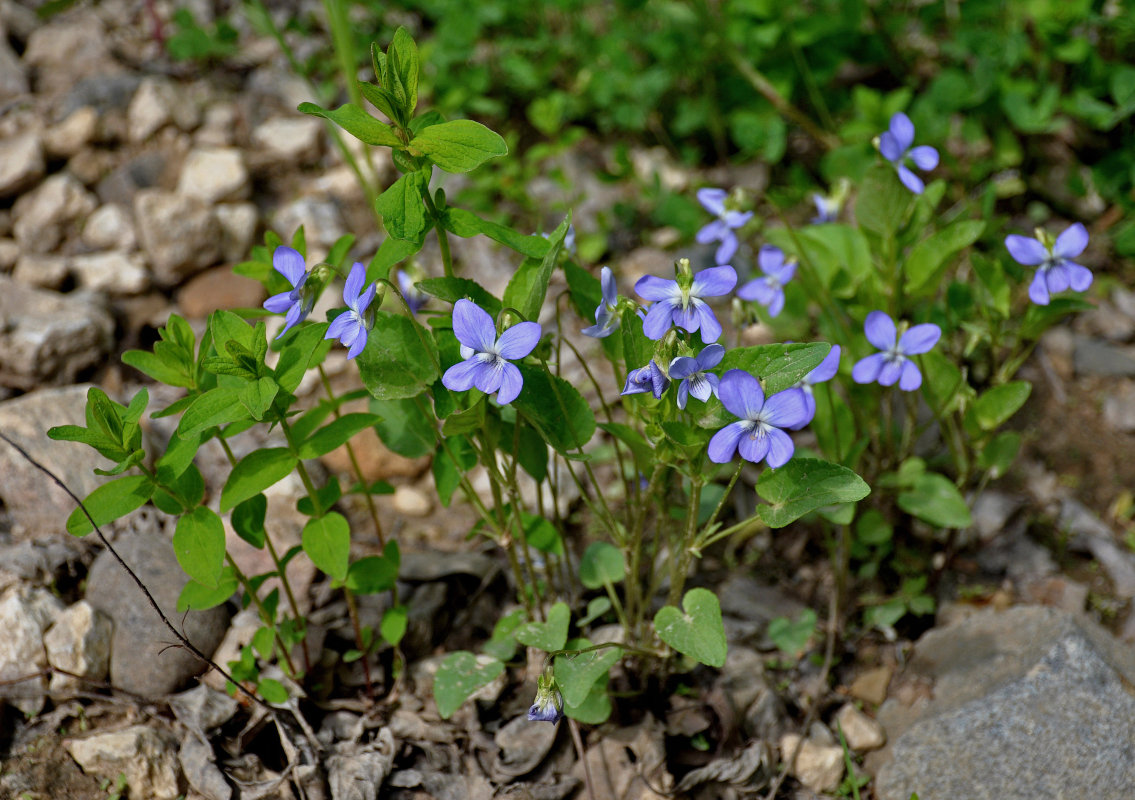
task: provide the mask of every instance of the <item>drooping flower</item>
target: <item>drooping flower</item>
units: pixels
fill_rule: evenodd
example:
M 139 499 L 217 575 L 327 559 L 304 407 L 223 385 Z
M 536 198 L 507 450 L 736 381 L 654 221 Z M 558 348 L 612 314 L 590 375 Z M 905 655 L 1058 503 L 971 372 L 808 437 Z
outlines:
M 429 301 L 430 296 L 416 288 L 416 280 L 410 273 L 405 270 L 398 270 L 397 274 L 397 278 L 399 289 L 411 313 L 415 314 Z
M 806 418 L 791 429 L 798 430 L 811 422 L 816 412 L 816 404 L 812 387 L 816 384 L 825 382 L 834 377 L 838 370 L 841 353 L 840 345 L 833 345 L 823 361 L 794 386 L 803 392 L 806 414 Z
M 284 327 L 276 338 L 281 338 L 288 330 L 302 321 L 309 315 L 314 305 L 318 293 L 315 281 L 308 283 L 311 273 L 306 270 L 303 256 L 293 248 L 281 245 L 276 248 L 273 254 L 273 268 L 287 279 L 293 288 L 289 291 L 277 294 L 264 301 L 263 307 L 273 313 L 286 313 Z
M 653 302 L 646 315 L 643 325 L 644 335 L 653 340 L 661 339 L 673 324 L 691 333 L 700 330 L 703 343 L 716 342 L 723 330 L 704 298 L 726 295 L 735 287 L 737 276 L 732 266 L 724 265 L 703 270 L 695 275 L 690 275 L 688 259 L 681 259 L 676 272 L 678 280 L 667 280 L 650 275 L 640 278 L 635 285 L 635 291 L 642 297 Z
M 812 198 L 817 211 L 817 216 L 810 221 L 814 224 L 821 224 L 833 222 L 837 220 L 841 208 L 841 204 L 833 198 L 829 196 L 822 195 L 818 193 L 813 193 Z
M 681 381 L 677 393 L 677 406 L 684 411 L 690 394 L 705 403 L 709 397 L 718 393 L 719 377 L 707 371 L 720 364 L 726 350 L 721 344 L 709 344 L 696 357 L 680 356 L 673 359 L 669 367 L 670 378 Z
M 786 261 L 782 250 L 771 245 L 765 245 L 760 248 L 758 262 L 764 276 L 749 281 L 737 290 L 737 296 L 744 300 L 755 301 L 767 307 L 770 316 L 775 317 L 782 311 L 785 301 L 783 288 L 794 276 L 796 265 L 795 261 Z
M 895 165 L 900 179 L 909 190 L 916 194 L 921 194 L 925 187 L 924 183 L 906 164 L 907 158 L 923 171 L 933 170 L 939 163 L 939 155 L 936 149 L 927 145 L 912 147 L 915 133 L 915 128 L 908 116 L 901 112 L 896 112 L 891 118 L 889 130 L 880 135 L 877 142 L 878 149 L 885 159 Z
M 554 677 L 546 673 L 538 677 L 536 696 L 527 716 L 530 721 L 544 721 L 556 724 L 563 716 L 563 698 L 556 685 Z
M 647 365 L 629 372 L 621 395 L 626 395 L 650 392 L 656 399 L 660 399 L 670 386 L 670 379 L 652 358 Z
M 780 467 L 792 457 L 795 448 L 792 439 L 780 428 L 790 428 L 800 422 L 805 413 L 803 391 L 793 388 L 777 393 L 766 399 L 758 380 L 746 371 L 732 368 L 721 377 L 717 395 L 725 408 L 740 419 L 718 431 L 709 442 L 708 453 L 710 460 L 716 463 L 728 463 L 737 451 L 746 460 L 756 463 L 764 459 L 770 467 Z
M 912 326 L 898 338 L 894 321 L 883 311 L 871 311 L 865 321 L 865 334 L 869 342 L 884 352 L 874 354 L 858 361 L 853 367 L 852 377 L 855 382 L 861 384 L 876 382 L 889 387 L 897 382 L 903 391 L 913 391 L 921 387 L 922 377 L 919 367 L 908 357 L 929 352 L 941 337 L 941 329 L 931 322 Z
M 355 262 L 344 285 L 343 298 L 348 308 L 331 322 L 325 335 L 325 339 L 339 339 L 344 346 L 348 347 L 348 359 L 354 359 L 366 346 L 369 331 L 374 323 L 374 312 L 369 308 L 376 294 L 376 284 L 372 283 L 368 288 L 363 288 L 366 276 L 366 268 L 359 262 Z
M 501 406 L 510 403 L 519 395 L 523 385 L 523 378 L 518 368 L 508 361 L 525 358 L 539 342 L 542 332 L 541 326 L 534 322 L 520 322 L 507 329 L 497 337 L 492 317 L 469 299 L 461 299 L 456 302 L 453 311 L 453 331 L 461 346 L 461 355 L 464 360 L 448 368 L 442 378 L 443 385 L 453 391 L 465 391 L 475 387 L 487 394 L 497 393 L 497 401 Z
M 1046 231 L 1039 228 L 1035 239 L 1013 234 L 1006 237 L 1005 244 L 1014 260 L 1023 265 L 1038 267 L 1029 289 L 1029 298 L 1038 305 L 1049 305 L 1050 295 L 1069 289 L 1080 292 L 1087 290 L 1093 281 L 1093 274 L 1089 269 L 1071 260 L 1081 254 L 1087 246 L 1089 237 L 1086 228 L 1079 222 L 1065 229 L 1054 241 Z
M 715 255 L 715 264 L 720 265 L 728 264 L 738 248 L 738 241 L 734 231 L 744 226 L 753 216 L 753 212 L 742 212 L 726 208 L 727 193 L 724 189 L 702 188 L 696 194 L 697 198 L 706 210 L 718 218 L 700 229 L 696 235 L 696 242 L 705 244 L 716 241 L 720 243 Z
M 595 312 L 596 324 L 580 331 L 585 335 L 597 338 L 605 338 L 620 327 L 620 317 L 618 311 L 618 294 L 612 270 L 605 265 L 601 271 L 601 277 L 602 299 Z

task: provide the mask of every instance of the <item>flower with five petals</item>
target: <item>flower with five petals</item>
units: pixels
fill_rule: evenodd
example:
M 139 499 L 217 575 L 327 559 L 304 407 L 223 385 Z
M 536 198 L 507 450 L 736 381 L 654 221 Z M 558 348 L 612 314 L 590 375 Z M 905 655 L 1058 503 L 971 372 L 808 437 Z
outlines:
M 699 230 L 695 237 L 698 243 L 705 244 L 716 241 L 721 242 L 715 254 L 715 264 L 720 265 L 728 264 L 738 248 L 738 240 L 734 231 L 744 226 L 753 216 L 753 212 L 743 212 L 727 209 L 726 202 L 728 195 L 724 189 L 704 188 L 696 193 L 697 199 L 707 211 L 715 215 L 717 219 L 709 223 Z
M 709 442 L 708 453 L 710 460 L 716 463 L 728 463 L 738 451 L 743 459 L 756 463 L 765 459 L 770 467 L 780 467 L 789 461 L 795 451 L 792 439 L 780 428 L 789 428 L 800 423 L 805 414 L 803 391 L 793 388 L 777 393 L 766 399 L 758 380 L 746 371 L 732 368 L 721 377 L 717 395 L 725 408 L 741 419 L 717 431 Z
M 923 171 L 933 170 L 939 163 L 939 155 L 936 149 L 927 145 L 912 147 L 915 133 L 915 128 L 908 116 L 901 112 L 896 112 L 891 118 L 889 130 L 880 135 L 877 142 L 878 149 L 885 159 L 895 165 L 901 182 L 911 191 L 916 194 L 921 194 L 925 187 L 924 183 L 906 164 L 907 158 Z
M 660 340 L 674 324 L 690 333 L 700 330 L 703 343 L 715 343 L 722 333 L 722 327 L 704 298 L 725 295 L 733 290 L 737 279 L 735 269 L 728 265 L 709 268 L 691 276 L 688 271 L 688 261 L 684 259 L 679 263 L 677 280 L 667 280 L 650 275 L 640 278 L 635 285 L 635 291 L 646 300 L 653 301 L 643 322 L 644 335 L 653 340 Z
M 461 346 L 461 355 L 464 360 L 448 368 L 442 377 L 442 384 L 452 391 L 465 391 L 475 387 L 487 394 L 497 393 L 497 402 L 501 405 L 509 405 L 519 394 L 523 385 L 523 378 L 518 368 L 509 361 L 523 359 L 536 347 L 542 334 L 541 326 L 534 322 L 519 322 L 506 330 L 498 336 L 491 316 L 470 300 L 462 299 L 456 302 L 453 311 L 453 331 Z
M 905 391 L 913 391 L 919 388 L 922 382 L 921 372 L 910 356 L 926 353 L 932 349 L 941 336 L 941 329 L 931 322 L 912 326 L 898 337 L 895 322 L 883 311 L 871 311 L 865 321 L 865 334 L 869 342 L 882 351 L 860 360 L 853 366 L 852 377 L 855 382 L 861 384 L 876 382 L 884 386 L 890 386 L 898 382 L 899 388 Z
M 344 286 L 343 298 L 348 308 L 331 322 L 325 335 L 324 339 L 339 339 L 344 346 L 348 347 L 348 359 L 354 359 L 366 346 L 369 331 L 374 323 L 374 312 L 369 308 L 375 296 L 377 288 L 375 283 L 364 289 L 366 269 L 360 262 L 354 262 Z
M 1080 292 L 1087 290 L 1093 281 L 1092 272 L 1087 268 L 1071 260 L 1081 254 L 1088 244 L 1088 234 L 1084 225 L 1076 223 L 1066 229 L 1053 241 L 1048 233 L 1038 228 L 1036 239 L 1013 234 L 1006 237 L 1005 244 L 1014 260 L 1023 265 L 1038 267 L 1029 289 L 1029 298 L 1038 305 L 1048 305 L 1051 294 L 1070 289 Z

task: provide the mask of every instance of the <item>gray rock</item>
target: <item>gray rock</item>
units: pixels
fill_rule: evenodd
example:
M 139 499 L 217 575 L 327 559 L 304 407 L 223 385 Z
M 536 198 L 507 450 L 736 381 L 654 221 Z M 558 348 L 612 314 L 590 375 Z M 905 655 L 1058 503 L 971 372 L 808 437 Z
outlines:
M 159 77 L 147 77 L 141 82 L 133 96 L 127 109 L 128 137 L 131 142 L 140 142 L 149 138 L 164 126 L 173 120 L 174 109 L 180 101 L 179 94 L 174 84 L 167 79 Z
M 80 497 L 85 497 L 105 480 L 94 474 L 93 469 L 110 467 L 109 462 L 90 447 L 78 443 L 50 440 L 45 433 L 51 427 L 68 424 L 84 425 L 87 384 L 59 388 L 40 389 L 0 404 L 0 430 L 56 475 Z M 14 527 L 26 532 L 29 538 L 48 539 L 49 535 L 63 531 L 65 520 L 75 506 L 72 499 L 5 442 L 0 444 L 0 500 L 12 517 Z M 0 278 L 0 303 L 9 292 L 4 290 Z
M 1103 398 L 1103 414 L 1105 422 L 1114 430 L 1126 433 L 1135 432 L 1135 381 L 1123 380 L 1113 387 L 1105 390 Z
M 102 310 L 74 295 L 60 295 L 23 286 L 8 277 L 0 276 L 0 385 L 29 390 L 37 386 L 73 383 L 80 371 L 100 361 L 109 349 L 114 328 L 112 319 Z
M 309 248 L 314 244 L 326 252 L 345 231 L 343 219 L 338 207 L 333 201 L 306 197 L 294 201 L 279 209 L 274 218 L 272 227 L 288 242 L 300 225 L 304 226 L 306 240 Z M 313 256 L 309 252 L 309 259 Z M 471 238 L 470 242 L 477 241 Z
M 189 651 L 168 645 L 176 641 L 126 572 L 107 550 L 97 556 L 89 572 L 86 601 L 111 617 L 116 625 L 111 653 L 110 676 L 113 684 L 129 691 L 150 696 L 162 695 L 176 690 L 190 677 L 203 671 L 206 666 Z M 171 540 L 164 533 L 125 533 L 118 538 L 114 548 L 141 580 L 165 614 L 180 627 L 186 637 L 206 655 L 212 655 L 225 633 L 229 618 L 229 612 L 222 606 L 204 611 L 192 611 L 185 615 L 177 613 L 177 600 L 187 580 L 176 559 Z
M 1135 355 L 1130 347 L 1120 347 L 1086 337 L 1076 337 L 1074 356 L 1075 370 L 1080 375 L 1116 376 L 1127 377 L 1135 376 Z
M 67 259 L 61 256 L 30 253 L 20 256 L 16 262 L 12 275 L 14 280 L 26 286 L 42 289 L 59 289 L 68 277 L 70 266 Z
M 178 193 L 195 198 L 210 204 L 228 200 L 236 200 L 246 198 L 249 188 L 249 177 L 241 150 L 234 148 L 195 148 L 188 155 L 183 165 L 178 185 Z
M 47 129 L 43 135 L 43 144 L 45 152 L 52 158 L 70 158 L 80 152 L 95 137 L 98 121 L 98 113 L 92 106 L 84 106 L 74 111 L 60 122 Z
M 236 203 L 232 204 L 219 204 L 213 208 L 220 225 L 222 234 L 221 254 L 223 261 L 234 262 L 245 260 L 249 255 L 253 242 L 259 217 L 258 208 L 252 203 Z
M 94 249 L 116 249 L 129 251 L 135 248 L 137 240 L 131 215 L 124 205 L 116 203 L 109 203 L 99 207 L 87 219 L 82 232 L 82 241 Z
M 252 142 L 260 151 L 262 165 L 281 166 L 307 164 L 317 160 L 320 154 L 324 123 L 319 119 L 308 116 L 275 116 L 256 127 L 252 134 Z
M 239 706 L 237 701 L 224 692 L 213 689 L 205 685 L 200 685 L 169 698 L 169 706 L 179 721 L 202 739 L 207 741 L 207 732 L 228 722 L 235 714 Z
M 109 72 L 103 72 L 94 74 L 86 74 L 72 86 L 68 85 L 70 90 L 61 103 L 59 113 L 65 117 L 84 107 L 92 107 L 105 125 L 105 115 L 118 114 L 126 107 L 142 79 L 138 75 Z
M 32 186 L 43 177 L 45 170 L 43 150 L 39 134 L 35 131 L 27 131 L 17 135 L 0 139 L 0 197 L 6 197 L 18 194 Z
M 162 151 L 155 150 L 141 153 L 125 161 L 116 167 L 98 182 L 95 190 L 100 200 L 105 203 L 116 203 L 132 207 L 136 195 L 141 189 L 160 188 L 171 158 Z
M 162 286 L 174 286 L 192 274 L 215 263 L 220 255 L 220 225 L 208 204 L 198 199 L 158 190 L 142 190 L 135 196 L 134 209 L 139 236 L 152 268 L 155 282 Z
M 230 800 L 233 793 L 232 787 L 225 778 L 224 774 L 215 763 L 215 754 L 210 744 L 189 733 L 182 738 L 178 754 L 179 762 L 188 783 L 195 791 L 208 800 Z
M 19 198 L 13 208 L 15 238 L 25 253 L 43 253 L 51 251 L 62 241 L 68 229 L 91 213 L 97 205 L 95 197 L 87 191 L 79 181 L 67 173 L 59 173 L 48 178 L 35 189 Z
M 89 9 L 83 9 L 42 25 L 30 32 L 22 59 L 25 65 L 37 68 L 35 86 L 37 92 L 49 94 L 57 91 L 70 89 L 76 82 L 101 73 L 119 70 L 110 54 L 105 26 L 97 13 Z
M 144 262 L 138 254 L 117 250 L 107 252 L 77 256 L 71 260 L 71 269 L 79 286 L 83 288 L 105 292 L 114 295 L 132 295 L 141 293 L 149 287 L 150 279 Z
M 7 101 L 28 93 L 29 89 L 28 81 L 22 64 L 17 56 L 8 43 L 6 36 L 0 36 L 0 101 Z
M 507 783 L 516 778 L 527 774 L 536 768 L 549 752 L 556 738 L 559 726 L 545 722 L 528 720 L 526 716 L 516 716 L 496 732 L 494 740 L 499 750 L 494 756 L 489 772 L 492 779 L 498 783 Z
M 1034 800 L 1038 798 L 1091 798 L 1095 800 L 1127 800 L 1135 783 L 1135 761 L 1130 750 L 1135 737 L 1135 699 L 1130 688 L 1135 679 L 1135 652 L 1089 620 L 1050 608 L 1019 606 L 1003 612 L 982 612 L 952 627 L 932 630 L 919 640 L 905 678 L 913 684 L 932 683 L 932 695 L 918 691 L 910 704 L 890 698 L 879 713 L 894 751 L 877 772 L 876 792 L 880 800 L 907 800 L 914 791 L 924 800 Z
M 83 739 L 73 739 L 65 742 L 66 749 L 85 772 L 108 779 L 113 783 L 120 773 L 124 775 L 132 797 L 142 797 L 154 800 L 174 800 L 182 795 L 179 789 L 178 759 L 173 739 L 165 732 L 142 725 L 135 725 L 118 731 L 100 732 Z
M 1058 526 L 1073 536 L 1069 544 L 1072 549 L 1089 552 L 1101 564 L 1111 580 L 1116 593 L 1125 599 L 1135 597 L 1135 555 L 1128 549 L 1119 545 L 1112 530 L 1089 509 L 1074 498 L 1066 498 L 1062 501 Z
M 15 586 L 0 599 L 0 629 L 5 633 L 0 639 L 0 684 L 0 695 L 25 713 L 34 714 L 43 709 L 45 682 L 41 676 L 28 680 L 14 681 L 33 674 L 46 667 L 43 636 L 44 632 L 63 609 L 63 603 L 44 589 Z
M 4 238 L 0 240 L 0 272 L 5 272 L 14 268 L 20 253 L 20 247 L 13 239 Z
M 108 671 L 113 624 L 108 616 L 92 608 L 86 601 L 79 601 L 61 612 L 45 635 L 43 641 L 46 651 L 48 663 L 54 668 L 67 671 L 53 673 L 49 687 L 53 691 L 64 691 L 88 688 L 80 678 L 98 681 L 105 679 Z

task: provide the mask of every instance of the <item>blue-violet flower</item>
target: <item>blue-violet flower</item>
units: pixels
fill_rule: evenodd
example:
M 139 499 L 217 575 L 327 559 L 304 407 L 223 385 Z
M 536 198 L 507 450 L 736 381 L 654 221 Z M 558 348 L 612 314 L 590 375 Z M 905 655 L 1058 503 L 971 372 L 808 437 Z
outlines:
M 348 347 L 348 359 L 354 359 L 366 346 L 369 331 L 374 323 L 374 312 L 369 308 L 375 296 L 377 288 L 375 282 L 364 290 L 363 286 L 366 278 L 366 269 L 362 263 L 355 261 L 344 285 L 343 298 L 348 308 L 331 322 L 325 335 L 325 339 L 339 339 L 344 346 Z
M 536 696 L 527 716 L 529 721 L 544 721 L 556 724 L 563 716 L 563 698 L 556 685 L 554 677 L 547 675 L 541 675 L 538 679 Z
M 895 324 L 887 314 L 881 311 L 871 311 L 865 321 L 865 335 L 869 342 L 884 352 L 874 354 L 858 361 L 853 367 L 852 377 L 855 382 L 861 384 L 876 382 L 889 387 L 897 382 L 903 391 L 913 391 L 919 388 L 922 382 L 922 375 L 917 365 L 908 357 L 929 352 L 941 337 L 941 329 L 933 323 L 920 324 L 909 328 L 898 338 Z
M 429 301 L 430 296 L 420 290 L 416 287 L 416 280 L 405 270 L 398 270 L 397 275 L 397 280 L 399 289 L 411 313 L 415 314 Z
M 792 430 L 798 430 L 813 420 L 816 412 L 816 404 L 813 392 L 813 385 L 827 381 L 834 377 L 838 370 L 841 353 L 840 345 L 833 345 L 829 353 L 820 364 L 794 386 L 803 392 L 805 405 L 806 417 L 799 425 L 792 426 Z
M 617 288 L 612 270 L 605 265 L 601 271 L 601 277 L 602 299 L 595 312 L 596 324 L 580 331 L 585 335 L 596 338 L 605 338 L 620 327 L 620 317 L 617 304 L 618 300 Z
M 803 391 L 794 388 L 782 391 L 766 399 L 758 380 L 746 371 L 732 368 L 721 377 L 717 394 L 725 408 L 741 419 L 717 431 L 709 442 L 708 453 L 710 460 L 716 463 L 727 463 L 738 450 L 743 459 L 756 463 L 764 459 L 770 467 L 781 467 L 792 457 L 794 450 L 792 439 L 780 428 L 789 428 L 800 423 L 805 414 Z
M 1069 260 L 1080 255 L 1088 244 L 1088 234 L 1084 225 L 1077 223 L 1065 229 L 1053 242 L 1048 232 L 1038 229 L 1036 239 L 1013 234 L 1006 237 L 1005 244 L 1014 260 L 1023 265 L 1039 267 L 1029 288 L 1029 298 L 1038 305 L 1048 305 L 1051 294 L 1070 289 L 1080 292 L 1087 290 L 1093 281 L 1093 274 L 1088 268 Z
M 707 371 L 720 364 L 726 350 L 721 344 L 709 344 L 696 357 L 680 356 L 673 359 L 669 367 L 670 378 L 681 381 L 677 393 L 677 406 L 684 411 L 690 394 L 705 403 L 709 397 L 718 393 L 719 377 Z
M 742 212 L 726 208 L 727 193 L 724 189 L 702 188 L 696 194 L 697 198 L 706 210 L 715 215 L 717 219 L 700 229 L 696 235 L 696 242 L 705 244 L 716 241 L 720 243 L 715 255 L 715 264 L 720 265 L 728 264 L 738 248 L 738 241 L 734 230 L 741 228 L 753 217 L 753 212 Z
M 276 338 L 281 338 L 291 328 L 305 319 L 310 313 L 316 300 L 317 290 L 316 281 L 308 283 L 311 273 L 306 270 L 303 256 L 293 248 L 281 245 L 276 248 L 273 254 L 273 268 L 284 276 L 294 286 L 290 291 L 277 294 L 265 300 L 262 307 L 273 313 L 286 313 L 285 326 Z
M 456 302 L 453 311 L 453 331 L 461 345 L 461 355 L 464 360 L 448 368 L 442 377 L 443 386 L 453 391 L 465 391 L 475 387 L 487 394 L 497 393 L 497 401 L 501 406 L 510 403 L 519 395 L 523 385 L 523 378 L 518 368 L 508 361 L 525 358 L 539 342 L 542 332 L 541 326 L 534 322 L 520 322 L 507 329 L 497 337 L 492 317 L 469 299 L 461 299 Z
M 770 317 L 776 317 L 782 310 L 785 303 L 784 287 L 794 276 L 796 265 L 794 261 L 786 261 L 782 250 L 771 245 L 763 245 L 758 254 L 758 262 L 764 276 L 749 281 L 737 290 L 737 296 L 744 300 L 755 301 L 767 307 Z
M 652 359 L 646 366 L 629 371 L 622 394 L 626 395 L 650 392 L 656 399 L 660 399 L 670 386 L 670 379 L 662 370 L 656 362 Z
M 737 278 L 735 270 L 727 265 L 706 269 L 692 276 L 688 275 L 688 262 L 684 258 L 678 268 L 678 280 L 667 280 L 650 275 L 640 278 L 635 285 L 635 291 L 646 300 L 653 301 L 643 322 L 644 335 L 653 340 L 660 340 L 674 324 L 692 334 L 700 329 L 703 342 L 708 344 L 717 341 L 723 329 L 704 298 L 726 295 L 734 288 Z
M 878 148 L 883 157 L 895 165 L 900 179 L 909 190 L 916 194 L 920 194 L 925 190 L 924 182 L 907 167 L 905 162 L 908 158 L 920 169 L 924 171 L 933 170 L 939 163 L 939 154 L 935 148 L 925 145 L 912 148 L 915 132 L 915 128 L 908 116 L 901 112 L 896 112 L 891 119 L 889 129 L 878 138 Z

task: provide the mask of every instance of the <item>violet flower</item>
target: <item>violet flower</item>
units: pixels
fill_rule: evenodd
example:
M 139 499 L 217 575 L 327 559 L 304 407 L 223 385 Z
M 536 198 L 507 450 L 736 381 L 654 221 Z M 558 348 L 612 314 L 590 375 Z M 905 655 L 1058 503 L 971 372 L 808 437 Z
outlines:
M 1050 234 L 1039 228 L 1035 239 L 1013 234 L 1006 237 L 1005 244 L 1011 255 L 1019 264 L 1038 267 L 1028 291 L 1030 299 L 1038 305 L 1049 305 L 1050 295 L 1069 289 L 1079 292 L 1087 290 L 1093 281 L 1093 274 L 1088 268 L 1069 260 L 1080 255 L 1088 244 L 1088 234 L 1084 225 L 1077 223 L 1067 228 L 1053 241 Z
M 926 353 L 932 349 L 941 336 L 941 329 L 933 323 L 918 324 L 908 329 L 898 338 L 894 321 L 883 311 L 871 311 L 865 321 L 865 334 L 869 342 L 885 352 L 874 354 L 858 361 L 853 367 L 852 377 L 855 382 L 861 384 L 876 382 L 884 386 L 890 386 L 898 382 L 899 388 L 905 391 L 913 391 L 919 388 L 922 382 L 921 372 L 910 356 Z
M 717 219 L 700 229 L 696 235 L 696 242 L 705 244 L 716 241 L 720 243 L 715 255 L 715 264 L 720 265 L 728 264 L 738 248 L 738 241 L 734 230 L 741 228 L 753 217 L 753 212 L 743 212 L 727 209 L 725 204 L 728 194 L 724 189 L 704 188 L 697 191 L 696 197 L 706 210 L 715 215 Z
M 688 260 L 683 259 L 676 270 L 678 280 L 667 280 L 650 275 L 640 278 L 635 285 L 635 291 L 646 300 L 653 301 L 643 321 L 644 335 L 653 340 L 660 340 L 674 324 L 690 333 L 700 330 L 703 343 L 714 343 L 720 336 L 723 329 L 704 298 L 726 295 L 735 287 L 737 276 L 732 266 L 719 266 L 703 270 L 695 275 L 690 275 Z
M 709 344 L 696 357 L 680 356 L 673 359 L 669 367 L 670 378 L 681 381 L 677 393 L 677 404 L 680 409 L 685 410 L 689 394 L 705 403 L 709 397 L 718 393 L 719 377 L 707 371 L 720 364 L 726 350 L 721 344 Z
M 822 195 L 818 193 L 813 193 L 812 198 L 817 211 L 817 216 L 811 220 L 812 224 L 821 224 L 835 222 L 841 209 L 841 203 L 833 197 Z
M 784 307 L 785 299 L 783 288 L 794 276 L 796 265 L 794 261 L 786 261 L 782 250 L 771 245 L 765 245 L 760 248 L 758 262 L 764 276 L 749 281 L 737 290 L 737 296 L 744 300 L 755 301 L 767 307 L 770 317 L 777 317 Z
M 286 313 L 284 327 L 275 339 L 282 338 L 288 330 L 302 321 L 310 314 L 316 300 L 317 290 L 316 282 L 307 283 L 312 274 L 305 269 L 304 257 L 295 249 L 281 245 L 276 248 L 273 254 L 273 268 L 287 279 L 293 288 L 289 291 L 277 294 L 264 301 L 263 307 L 273 313 Z
M 821 363 L 793 387 L 803 391 L 806 415 L 804 421 L 791 428 L 797 431 L 812 421 L 816 412 L 816 404 L 812 387 L 816 384 L 825 382 L 833 378 L 838 371 L 841 354 L 841 349 L 839 345 L 833 345 L 829 353 Z
M 411 313 L 415 314 L 429 301 L 430 296 L 416 288 L 416 280 L 405 270 L 398 270 L 397 275 L 397 280 L 400 291 Z
M 617 305 L 618 301 L 617 289 L 612 271 L 609 267 L 603 266 L 601 272 L 602 299 L 595 312 L 596 324 L 583 329 L 580 333 L 595 338 L 605 338 L 620 327 L 620 318 Z
M 935 148 L 925 145 L 912 148 L 915 132 L 913 124 L 907 115 L 897 111 L 891 118 L 889 130 L 880 135 L 877 144 L 878 148 L 883 157 L 895 165 L 900 179 L 909 190 L 916 194 L 921 194 L 925 187 L 924 182 L 909 169 L 905 163 L 908 158 L 921 170 L 926 171 L 934 169 L 939 164 L 939 154 Z
M 780 428 L 789 428 L 800 423 L 805 414 L 803 391 L 793 388 L 780 392 L 766 399 L 758 380 L 746 371 L 732 368 L 721 377 L 717 395 L 725 408 L 741 419 L 717 431 L 709 442 L 708 453 L 710 460 L 716 463 L 728 463 L 738 451 L 743 459 L 756 463 L 765 459 L 770 467 L 780 467 L 792 457 L 794 450 L 792 439 Z
M 536 696 L 527 716 L 529 721 L 546 721 L 554 724 L 563 718 L 563 697 L 556 686 L 554 678 L 549 675 L 542 675 L 538 678 Z
M 518 368 L 508 361 L 525 358 L 539 342 L 542 332 L 541 326 L 534 322 L 520 322 L 504 331 L 498 338 L 492 317 L 469 299 L 461 299 L 456 302 L 453 311 L 453 331 L 461 346 L 461 355 L 464 360 L 448 368 L 442 377 L 443 386 L 453 391 L 465 391 L 475 387 L 487 394 L 497 393 L 497 401 L 501 406 L 510 403 L 519 395 L 523 385 L 523 378 Z
M 369 308 L 375 296 L 377 287 L 375 283 L 364 289 L 366 269 L 362 263 L 355 261 L 344 285 L 343 298 L 348 308 L 331 322 L 325 335 L 324 339 L 339 339 L 343 345 L 349 348 L 347 356 L 352 359 L 362 352 L 366 345 L 369 331 L 374 323 L 374 312 Z
M 661 369 L 657 363 L 652 359 L 647 365 L 629 372 L 621 395 L 626 395 L 650 392 L 656 399 L 660 399 L 670 386 L 670 379 Z

